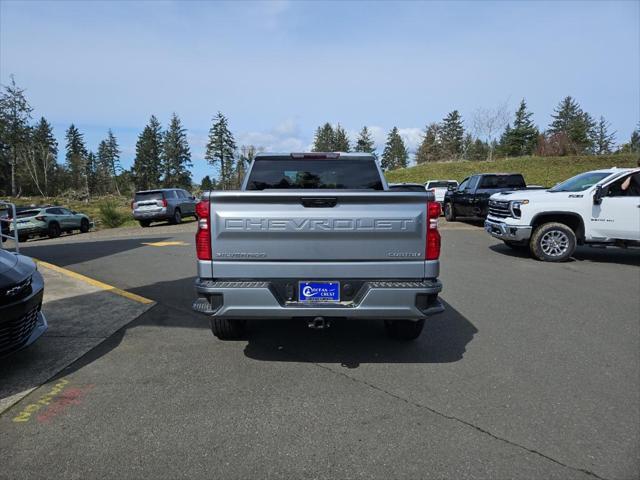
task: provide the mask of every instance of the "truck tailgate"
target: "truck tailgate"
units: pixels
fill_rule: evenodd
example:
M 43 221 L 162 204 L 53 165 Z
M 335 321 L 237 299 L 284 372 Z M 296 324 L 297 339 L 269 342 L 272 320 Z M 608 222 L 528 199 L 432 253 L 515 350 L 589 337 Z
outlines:
M 258 264 L 262 262 L 271 264 L 275 263 L 326 262 L 375 264 L 386 263 L 424 263 L 426 235 L 426 202 L 433 199 L 433 193 L 377 191 L 298 191 L 212 192 L 209 197 L 211 204 L 212 264 L 225 262 Z

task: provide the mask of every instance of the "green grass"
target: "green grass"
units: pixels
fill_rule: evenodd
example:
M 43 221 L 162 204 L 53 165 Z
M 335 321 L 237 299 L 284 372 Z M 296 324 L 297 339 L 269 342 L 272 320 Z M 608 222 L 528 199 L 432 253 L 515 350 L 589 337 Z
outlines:
M 615 155 L 558 157 L 521 157 L 479 162 L 468 161 L 448 162 L 436 162 L 424 164 L 409 168 L 390 171 L 385 174 L 388 181 L 394 183 L 407 182 L 424 183 L 428 180 L 440 179 L 461 181 L 468 176 L 477 173 L 501 172 L 520 173 L 524 175 L 527 184 L 550 186 L 580 173 L 591 170 L 613 167 L 633 167 L 637 165 L 638 154 L 617 154 Z
M 1 200 L 5 200 L 16 204 L 16 206 L 46 205 L 50 204 L 65 207 L 78 212 L 88 215 L 95 224 L 95 229 L 102 229 L 111 228 L 109 224 L 114 225 L 119 222 L 112 222 L 110 217 L 105 223 L 100 210 L 100 207 L 107 203 L 113 206 L 113 210 L 123 219 L 123 223 L 117 226 L 134 226 L 139 224 L 132 218 L 130 207 L 130 198 L 122 196 L 113 196 L 93 197 L 87 202 L 63 198 L 64 197 L 49 197 L 47 198 L 36 196 L 30 197 L 22 197 L 13 199 L 9 198 L 2 198 Z M 112 215 L 113 211 L 108 213 Z

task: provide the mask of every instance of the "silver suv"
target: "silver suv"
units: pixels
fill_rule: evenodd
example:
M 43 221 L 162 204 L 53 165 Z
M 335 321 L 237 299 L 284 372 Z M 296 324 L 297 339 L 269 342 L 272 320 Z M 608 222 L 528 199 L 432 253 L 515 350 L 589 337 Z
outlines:
M 181 189 L 171 188 L 169 189 L 161 189 L 141 191 L 135 193 L 135 197 L 131 204 L 132 212 L 134 219 L 138 220 L 142 227 L 148 227 L 152 222 L 159 221 L 168 221 L 173 224 L 177 224 L 181 223 L 183 217 L 190 216 L 195 217 L 195 206 L 197 202 L 195 197 L 190 193 Z

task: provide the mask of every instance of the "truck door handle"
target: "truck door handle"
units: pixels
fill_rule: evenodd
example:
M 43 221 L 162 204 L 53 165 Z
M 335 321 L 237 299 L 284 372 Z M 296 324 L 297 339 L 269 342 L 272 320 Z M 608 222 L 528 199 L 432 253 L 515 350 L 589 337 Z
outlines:
M 321 208 L 325 207 L 334 208 L 337 204 L 337 198 L 321 197 L 317 198 L 313 198 L 307 197 L 309 198 L 301 198 L 301 202 L 304 207 L 309 208 Z

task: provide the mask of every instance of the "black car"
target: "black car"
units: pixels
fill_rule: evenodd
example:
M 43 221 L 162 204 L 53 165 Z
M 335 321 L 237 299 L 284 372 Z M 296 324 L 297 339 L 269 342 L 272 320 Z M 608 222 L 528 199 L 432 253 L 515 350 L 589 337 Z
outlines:
M 41 311 L 44 288 L 44 281 L 35 264 L 29 257 L 10 252 L 0 248 L 0 357 L 10 354 L 33 343 L 46 331 L 48 326 L 45 317 Z
M 473 175 L 463 180 L 457 188 L 452 188 L 446 192 L 444 200 L 444 213 L 447 221 L 455 221 L 457 216 L 486 218 L 488 212 L 489 196 L 499 192 L 530 189 L 539 189 L 544 187 L 535 186 L 527 187 L 523 175 L 518 173 L 487 173 Z

